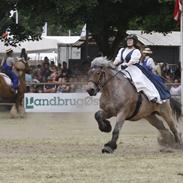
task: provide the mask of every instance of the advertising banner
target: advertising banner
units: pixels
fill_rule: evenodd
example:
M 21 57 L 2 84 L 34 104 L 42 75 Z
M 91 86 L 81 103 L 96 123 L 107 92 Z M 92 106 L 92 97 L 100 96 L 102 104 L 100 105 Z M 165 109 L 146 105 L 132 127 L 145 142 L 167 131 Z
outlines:
M 99 100 L 100 94 L 94 97 L 89 96 L 87 93 L 26 93 L 24 99 L 24 107 L 26 112 L 96 112 L 99 108 Z

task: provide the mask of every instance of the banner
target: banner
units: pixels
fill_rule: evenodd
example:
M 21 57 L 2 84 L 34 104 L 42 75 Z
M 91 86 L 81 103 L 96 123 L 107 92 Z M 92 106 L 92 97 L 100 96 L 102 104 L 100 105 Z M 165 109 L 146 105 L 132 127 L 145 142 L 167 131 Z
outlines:
M 26 112 L 96 112 L 99 108 L 99 100 L 100 94 L 94 97 L 89 96 L 87 93 L 26 93 L 24 99 L 24 107 Z

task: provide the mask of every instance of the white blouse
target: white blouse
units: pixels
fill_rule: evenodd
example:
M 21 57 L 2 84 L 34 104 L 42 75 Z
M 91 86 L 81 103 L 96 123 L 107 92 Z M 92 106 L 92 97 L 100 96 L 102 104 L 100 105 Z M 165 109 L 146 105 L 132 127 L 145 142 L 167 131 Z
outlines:
M 135 48 L 129 48 L 131 49 L 127 48 L 121 48 L 118 52 L 118 53 L 115 59 L 115 63 L 116 65 L 120 63 L 122 61 L 121 58 L 121 53 L 123 50 L 124 49 L 125 49 L 123 53 L 123 58 L 125 63 L 126 62 L 125 59 L 129 52 L 130 52 Z M 139 49 L 136 49 L 132 52 L 131 59 L 130 58 L 129 63 L 130 61 L 134 63 L 132 64 L 138 63 L 141 57 L 141 53 Z

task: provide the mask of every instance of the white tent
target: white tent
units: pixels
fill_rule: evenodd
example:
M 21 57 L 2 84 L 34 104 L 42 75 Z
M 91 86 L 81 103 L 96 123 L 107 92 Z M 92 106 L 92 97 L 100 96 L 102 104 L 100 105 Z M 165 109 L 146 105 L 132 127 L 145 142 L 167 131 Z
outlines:
M 38 41 L 27 41 L 20 43 L 21 46 L 14 47 L 8 46 L 4 46 L 4 43 L 2 42 L 0 42 L 0 53 L 5 53 L 5 51 L 6 49 L 11 47 L 14 51 L 16 53 L 20 53 L 22 48 L 24 48 L 26 49 L 28 53 L 36 53 L 57 51 L 58 47 L 58 44 L 67 45 L 71 45 L 80 39 L 80 36 L 44 36 L 46 37 L 42 37 L 42 39 Z
M 56 61 L 58 57 L 59 61 L 61 59 L 65 61 L 68 61 L 68 59 L 73 57 L 75 55 L 79 55 L 74 53 L 76 52 L 74 47 L 72 51 L 72 45 L 80 39 L 80 36 L 42 36 L 42 39 L 38 41 L 28 41 L 22 42 L 21 41 L 20 46 L 14 47 L 8 46 L 4 46 L 4 42 L 0 42 L 0 53 L 1 55 L 5 53 L 6 49 L 11 48 L 13 49 L 15 54 L 19 55 L 21 51 L 22 48 L 25 48 L 27 52 L 29 57 L 33 60 L 35 59 L 38 60 L 44 60 L 42 59 L 46 56 L 51 60 L 52 60 Z M 78 50 L 79 52 L 81 51 L 79 50 Z M 57 54 L 57 56 L 54 55 Z

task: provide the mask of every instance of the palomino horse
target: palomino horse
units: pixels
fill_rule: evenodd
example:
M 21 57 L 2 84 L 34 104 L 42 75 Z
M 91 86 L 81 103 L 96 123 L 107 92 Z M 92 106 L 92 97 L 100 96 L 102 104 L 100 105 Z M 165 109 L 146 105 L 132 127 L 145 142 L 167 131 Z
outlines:
M 93 60 L 91 67 L 88 74 L 89 78 L 87 87 L 87 91 L 90 96 L 95 96 L 101 90 L 100 105 L 100 110 L 95 113 L 95 118 L 98 123 L 99 129 L 103 132 L 110 132 L 112 128 L 109 121 L 106 119 L 116 116 L 116 123 L 114 129 L 112 133 L 112 138 L 109 142 L 105 144 L 102 150 L 103 153 L 112 153 L 117 147 L 117 140 L 119 136 L 119 133 L 123 125 L 125 120 L 129 120 L 134 121 L 144 118 L 152 125 L 159 130 L 161 136 L 158 139 L 159 143 L 166 146 L 171 144 L 174 147 L 182 143 L 181 134 L 177 126 L 177 121 L 174 122 L 173 113 L 177 118 L 177 120 L 181 117 L 181 105 L 172 98 L 161 104 L 153 103 L 148 100 L 146 96 L 142 93 L 137 93 L 135 88 L 129 80 L 124 75 L 121 71 L 117 71 L 114 67 L 113 64 L 106 59 L 102 57 L 98 57 Z M 169 130 L 165 127 L 162 121 L 159 117 L 161 117 L 165 120 L 169 127 Z
M 19 78 L 19 83 L 18 90 L 17 94 L 13 93 L 11 89 L 11 81 L 9 78 L 9 77 L 2 73 L 0 73 L 0 97 L 4 100 L 12 101 L 16 103 L 12 107 L 10 113 L 12 117 L 15 117 L 18 111 L 20 114 L 22 118 L 24 113 L 23 102 L 24 94 L 26 90 L 25 75 L 25 73 L 29 73 L 29 67 L 27 62 L 26 62 L 22 59 L 17 59 L 14 65 L 14 69 L 17 74 Z

